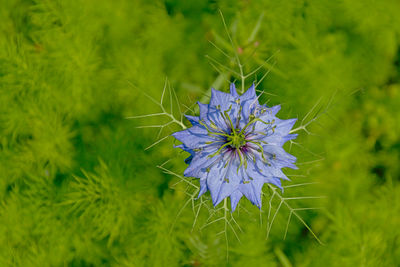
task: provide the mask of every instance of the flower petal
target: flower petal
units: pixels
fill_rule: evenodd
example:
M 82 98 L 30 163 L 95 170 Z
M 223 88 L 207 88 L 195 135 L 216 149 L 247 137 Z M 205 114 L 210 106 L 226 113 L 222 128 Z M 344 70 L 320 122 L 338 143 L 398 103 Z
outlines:
M 297 120 L 297 118 L 293 118 L 295 119 L 282 120 L 276 119 L 276 127 L 275 132 L 277 132 L 281 135 L 288 135 L 290 131 L 296 122 Z
M 184 115 L 186 118 L 187 119 L 188 119 L 191 124 L 194 125 L 199 124 L 199 120 L 200 118 L 196 116 Z
M 281 107 L 281 105 L 277 105 L 269 108 L 270 113 L 274 116 L 280 111 Z
M 243 195 L 239 190 L 235 190 L 230 196 L 231 206 L 231 211 L 234 212 L 236 208 L 239 201 Z
M 208 191 L 208 189 L 206 179 L 201 179 L 200 182 L 200 189 L 197 199 L 201 197 L 204 193 Z
M 240 191 L 245 197 L 251 201 L 251 203 L 261 208 L 261 192 L 264 181 L 261 179 L 256 179 L 250 183 L 242 184 L 239 185 L 239 189 Z
M 224 164 L 225 163 L 221 160 L 211 168 L 207 175 L 207 186 L 210 191 L 211 196 L 214 206 L 216 205 L 221 186 L 224 181 L 224 175 L 225 169 L 223 168 Z
M 208 115 L 208 104 L 205 104 L 198 102 L 197 103 L 199 107 L 200 114 L 199 119 L 204 121 L 208 120 L 207 113 Z
M 233 96 L 230 94 L 219 91 L 212 88 L 211 95 L 210 104 L 208 105 L 216 107 L 219 105 L 222 111 L 229 109 L 229 106 L 235 103 L 234 100 L 235 100 Z
M 184 172 L 184 176 L 189 177 L 203 178 L 207 173 L 207 168 L 216 161 L 219 160 L 221 161 L 221 157 L 222 156 L 218 155 L 211 159 L 211 158 L 207 157 L 217 151 L 218 147 L 217 148 L 210 146 L 206 146 L 208 147 L 204 147 L 202 151 L 198 152 L 196 152 L 190 164 Z
M 234 83 L 231 83 L 230 86 L 230 93 L 233 97 L 238 98 L 239 96 L 238 94 Z
M 253 99 L 250 99 L 245 101 L 242 104 L 242 111 L 241 127 L 242 128 L 248 123 L 250 119 L 250 115 L 253 114 L 253 116 L 258 105 L 257 104 Z
M 208 118 L 210 122 L 208 124 L 211 129 L 212 127 L 211 122 L 213 122 L 218 129 L 218 130 L 215 131 L 221 131 L 229 134 L 230 130 L 228 123 L 224 118 L 221 112 L 221 110 L 219 110 L 213 106 L 210 106 L 209 109 L 208 114 Z
M 254 82 L 251 87 L 244 93 L 239 97 L 240 101 L 243 102 L 251 99 L 252 100 L 256 100 L 258 105 L 257 95 L 256 94 Z
M 241 171 L 242 174 L 245 178 L 239 186 L 239 188 L 240 192 L 244 194 L 246 198 L 248 198 L 251 202 L 252 203 L 260 208 L 261 208 L 261 191 L 264 183 L 264 177 L 260 176 L 254 164 L 249 162 L 248 165 L 247 169 L 242 168 Z
M 266 178 L 265 181 L 267 183 L 273 184 L 274 185 L 281 189 L 283 192 L 283 188 L 281 184 L 281 179 L 278 177 L 274 177 L 270 178 Z
M 230 196 L 233 192 L 237 190 L 240 182 L 242 179 L 239 174 L 237 170 L 239 164 L 239 160 L 238 160 L 235 155 L 231 160 L 231 164 L 230 164 L 226 167 L 227 169 L 225 177 L 223 177 L 223 181 L 220 186 L 218 195 L 216 200 L 214 204 L 214 206 L 218 205 L 222 200 Z
M 293 162 L 294 164 L 296 161 L 296 157 L 286 152 L 282 147 L 274 145 L 268 144 L 264 145 L 263 144 L 264 153 L 266 158 L 270 164 L 278 169 L 282 168 L 287 167 L 293 168 Z M 295 165 L 294 168 L 298 168 Z
M 199 148 L 205 146 L 207 141 L 208 142 L 219 141 L 218 137 L 214 136 L 210 136 L 207 131 L 203 126 L 197 125 L 192 127 L 191 127 L 182 131 L 176 132 L 171 135 L 175 137 L 175 138 L 183 143 L 187 148 L 194 149 Z

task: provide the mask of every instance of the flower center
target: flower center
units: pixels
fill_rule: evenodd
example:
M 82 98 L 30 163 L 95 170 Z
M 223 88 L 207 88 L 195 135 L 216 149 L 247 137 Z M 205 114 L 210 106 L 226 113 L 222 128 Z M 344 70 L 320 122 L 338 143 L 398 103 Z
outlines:
M 234 129 L 229 137 L 227 137 L 227 142 L 230 143 L 230 146 L 235 148 L 238 149 L 245 145 L 246 144 L 246 140 L 244 135 L 243 133 L 237 132 Z

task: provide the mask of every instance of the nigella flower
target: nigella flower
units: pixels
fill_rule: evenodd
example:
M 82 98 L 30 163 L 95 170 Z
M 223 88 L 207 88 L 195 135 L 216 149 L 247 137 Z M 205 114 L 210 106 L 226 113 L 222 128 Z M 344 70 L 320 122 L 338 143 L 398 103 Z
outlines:
M 283 150 L 282 146 L 286 141 L 296 138 L 296 134 L 289 133 L 297 119 L 280 120 L 275 116 L 280 109 L 279 105 L 271 107 L 259 104 L 254 85 L 249 88 L 244 94 L 240 95 L 236 92 L 235 85 L 231 84 L 229 94 L 212 89 L 212 94 L 209 104 L 198 103 L 200 110 L 200 117 L 186 116 L 193 126 L 172 135 L 183 143 L 178 147 L 190 153 L 190 157 L 186 161 L 189 165 L 183 175 L 200 179 L 200 196 L 209 190 L 215 207 L 224 199 L 230 196 L 232 212 L 236 209 L 237 204 L 243 195 L 261 209 L 261 191 L 264 183 L 270 183 L 282 189 L 281 179 L 288 180 L 281 169 L 285 167 L 296 168 L 295 164 L 296 158 Z

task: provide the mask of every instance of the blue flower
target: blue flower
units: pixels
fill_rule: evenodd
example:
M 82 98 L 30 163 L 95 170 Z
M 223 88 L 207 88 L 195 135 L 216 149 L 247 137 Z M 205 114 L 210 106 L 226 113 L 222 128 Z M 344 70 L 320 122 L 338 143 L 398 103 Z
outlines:
M 255 90 L 254 83 L 243 95 L 238 95 L 234 84 L 231 84 L 229 94 L 212 89 L 212 94 L 209 104 L 198 103 L 200 110 L 200 116 L 185 116 L 191 122 L 192 127 L 173 134 L 175 138 L 182 142 L 178 147 L 190 153 L 190 157 L 186 161 L 189 165 L 183 174 L 187 177 L 200 178 L 200 196 L 209 190 L 215 207 L 224 199 L 230 196 L 232 212 L 234 211 L 239 201 L 243 195 L 261 209 L 261 191 L 264 183 L 270 183 L 282 189 L 281 179 L 288 180 L 281 169 L 287 167 L 295 169 L 296 158 L 283 150 L 282 146 L 286 141 L 296 138 L 296 134 L 289 133 L 297 119 L 280 120 L 275 116 L 280 109 L 279 105 L 271 107 L 259 104 Z

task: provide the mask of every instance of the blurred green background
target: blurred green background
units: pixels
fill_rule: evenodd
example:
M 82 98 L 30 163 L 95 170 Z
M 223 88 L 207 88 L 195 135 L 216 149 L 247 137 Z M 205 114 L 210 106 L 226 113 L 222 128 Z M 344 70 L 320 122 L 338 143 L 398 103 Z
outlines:
M 56 1 L 0 0 L 0 266 L 400 266 L 400 4 L 399 0 L 285 1 L 202 1 L 168 0 L 162 1 L 96 0 Z M 289 212 L 281 208 L 267 240 L 265 220 L 262 225 L 258 217 L 266 217 L 266 209 L 259 215 L 258 209 L 242 199 L 242 207 L 234 215 L 242 230 L 238 232 L 240 243 L 231 229 L 227 230 L 229 259 L 226 255 L 226 244 L 223 221 L 204 227 L 212 209 L 207 197 L 201 200 L 204 205 L 197 215 L 185 193 L 186 187 L 172 175 L 164 174 L 157 166 L 169 159 L 168 168 L 179 174 L 186 168 L 183 159 L 187 156 L 173 148 L 172 137 L 145 151 L 157 138 L 157 129 L 136 127 L 169 122 L 162 117 L 128 120 L 128 116 L 156 113 L 161 111 L 143 92 L 160 100 L 166 77 L 175 90 L 182 109 L 200 100 L 206 103 L 210 86 L 227 91 L 230 80 L 240 82 L 228 68 L 238 69 L 234 61 L 225 56 L 220 49 L 230 57 L 236 52 L 245 64 L 246 74 L 259 65 L 263 66 L 246 80 L 246 87 L 269 71 L 257 88 L 272 95 L 265 94 L 260 98 L 270 104 L 282 104 L 281 118 L 298 117 L 300 122 L 308 112 L 321 115 L 310 127 L 311 135 L 302 130 L 292 153 L 298 158 L 300 170 L 290 172 L 292 179 L 287 185 L 308 182 L 316 183 L 291 191 L 287 189 L 283 195 L 325 196 L 292 203 L 296 207 L 323 207 L 318 210 L 298 211 L 325 245 L 320 245 L 300 221 L 292 218 L 285 241 L 283 237 Z M 231 48 L 218 10 L 223 13 L 235 45 Z M 163 130 L 162 137 L 180 128 L 171 125 Z M 272 56 L 266 65 L 262 62 Z

